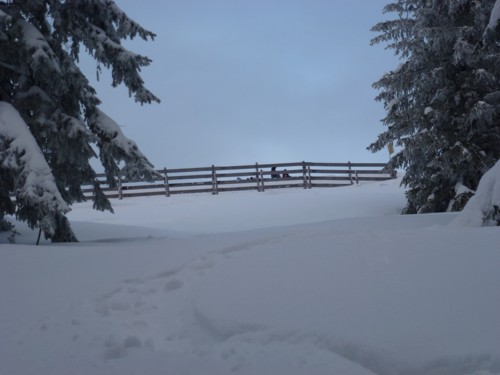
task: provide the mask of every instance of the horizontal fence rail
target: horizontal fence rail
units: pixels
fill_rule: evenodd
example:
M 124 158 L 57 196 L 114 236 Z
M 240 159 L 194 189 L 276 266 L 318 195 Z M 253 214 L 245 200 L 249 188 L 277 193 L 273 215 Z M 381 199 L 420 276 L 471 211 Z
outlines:
M 396 172 L 385 170 L 386 164 L 382 163 L 326 163 L 298 162 L 290 163 L 258 164 L 230 166 L 217 166 L 194 168 L 161 169 L 157 171 L 157 175 L 153 181 L 129 181 L 122 177 L 118 178 L 115 184 L 107 184 L 105 174 L 97 174 L 101 189 L 108 198 L 119 198 L 162 195 L 168 197 L 175 194 L 202 193 L 209 193 L 216 195 L 220 192 L 252 190 L 262 192 L 268 189 L 293 188 L 309 189 L 319 187 L 336 187 L 350 185 L 364 181 L 379 181 L 388 180 L 396 177 Z M 85 197 L 92 198 L 94 194 L 94 188 L 91 184 L 82 186 Z

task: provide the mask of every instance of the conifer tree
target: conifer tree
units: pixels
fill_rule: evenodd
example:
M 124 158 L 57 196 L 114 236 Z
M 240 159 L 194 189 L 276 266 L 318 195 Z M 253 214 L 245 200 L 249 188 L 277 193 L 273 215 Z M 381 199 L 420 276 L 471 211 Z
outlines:
M 77 241 L 65 216 L 72 203 L 84 200 L 81 184 L 89 182 L 95 186 L 94 209 L 111 210 L 110 203 L 101 190 L 95 172 L 90 163 L 91 158 L 98 156 L 103 166 L 109 183 L 113 186 L 120 171 L 120 163 L 124 162 L 126 177 L 151 179 L 155 172 L 153 167 L 133 142 L 125 137 L 117 124 L 98 108 L 100 101 L 94 89 L 77 65 L 82 48 L 102 66 L 111 70 L 113 87 L 124 84 L 136 101 L 141 104 L 159 102 L 158 98 L 146 89 L 139 73 L 142 67 L 149 65 L 151 60 L 126 49 L 121 43 L 123 39 L 138 37 L 148 41 L 156 36 L 132 20 L 111 0 L 22 0 L 0 2 L 0 228 L 8 229 L 12 227 L 6 220 L 6 215 L 14 215 L 34 228 L 40 228 L 51 241 Z M 99 152 L 95 156 L 93 145 Z
M 380 34 L 372 40 L 372 44 L 385 43 L 401 60 L 400 66 L 382 77 L 373 86 L 381 91 L 376 99 L 384 103 L 386 115 L 382 122 L 388 127 L 369 148 L 375 153 L 392 143 L 402 148 L 387 164 L 390 169 L 403 168 L 407 170 L 402 182 L 408 189 L 405 213 L 436 212 L 461 209 L 473 194 L 483 173 L 493 166 L 500 157 L 500 46 L 499 42 L 500 28 L 497 22 L 491 23 L 491 14 L 495 0 L 472 1 L 464 0 L 399 0 L 385 6 L 384 12 L 397 15 L 394 19 L 376 24 L 372 30 Z

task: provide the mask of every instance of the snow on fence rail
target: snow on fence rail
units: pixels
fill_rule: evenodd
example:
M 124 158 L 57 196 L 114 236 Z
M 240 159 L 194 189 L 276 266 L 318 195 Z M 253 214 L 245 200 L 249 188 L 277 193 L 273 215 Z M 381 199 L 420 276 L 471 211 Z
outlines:
M 233 191 L 254 190 L 262 192 L 267 189 L 290 188 L 336 187 L 350 185 L 364 181 L 382 181 L 397 177 L 395 171 L 386 171 L 384 163 L 326 163 L 299 162 L 289 163 L 258 164 L 230 166 L 214 166 L 208 167 L 167 169 L 157 170 L 158 174 L 153 181 L 128 181 L 121 177 L 111 186 L 106 181 L 105 174 L 98 174 L 98 179 L 105 194 L 110 198 L 118 198 L 161 195 L 169 196 L 175 194 L 200 193 L 211 193 L 215 195 L 220 192 Z M 82 186 L 85 196 L 90 199 L 93 194 L 93 186 L 89 184 Z

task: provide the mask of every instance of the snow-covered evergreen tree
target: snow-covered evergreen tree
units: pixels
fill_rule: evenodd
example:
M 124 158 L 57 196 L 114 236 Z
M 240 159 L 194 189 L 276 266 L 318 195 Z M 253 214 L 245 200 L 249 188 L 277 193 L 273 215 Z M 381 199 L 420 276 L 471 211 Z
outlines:
M 54 241 L 76 241 L 65 215 L 71 204 L 83 200 L 82 183 L 93 183 L 96 191 L 94 205 L 95 209 L 111 209 L 111 205 L 100 189 L 95 172 L 88 161 L 96 155 L 91 145 L 96 146 L 109 183 L 115 183 L 121 161 L 125 163 L 126 178 L 151 178 L 154 173 L 153 167 L 133 142 L 125 137 L 116 123 L 99 109 L 100 100 L 77 64 L 81 47 L 101 65 L 111 70 L 114 87 L 124 83 L 139 104 L 159 102 L 158 98 L 145 88 L 138 71 L 152 62 L 147 58 L 129 51 L 121 44 L 121 40 L 138 36 L 145 40 L 153 39 L 155 35 L 134 22 L 110 0 L 24 0 L 20 1 L 0 1 L 0 227 L 9 228 L 5 216 L 15 214 L 18 219 L 25 221 L 33 228 L 41 228 L 46 236 Z
M 384 43 L 400 57 L 401 63 L 398 68 L 384 75 L 374 86 L 381 91 L 376 99 L 383 102 L 387 113 L 383 121 L 387 128 L 368 149 L 378 151 L 393 143 L 402 149 L 389 162 L 389 169 L 403 168 L 407 170 L 402 183 L 408 187 L 406 213 L 460 210 L 473 194 L 483 173 L 493 166 L 500 156 L 500 26 L 491 16 L 495 0 L 472 1 L 464 0 L 399 0 L 387 5 L 383 10 L 387 13 L 395 13 L 397 18 L 377 24 L 372 29 L 380 34 L 372 40 L 372 44 Z

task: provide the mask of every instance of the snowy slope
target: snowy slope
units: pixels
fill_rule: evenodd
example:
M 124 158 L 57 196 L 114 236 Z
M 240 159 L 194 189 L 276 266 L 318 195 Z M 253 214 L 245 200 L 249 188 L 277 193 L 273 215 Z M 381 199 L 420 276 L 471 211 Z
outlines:
M 115 202 L 115 215 L 91 211 L 90 204 L 77 205 L 70 215 L 80 244 L 32 246 L 36 234 L 26 232 L 18 245 L 0 244 L 0 375 L 91 374 L 287 374 L 434 374 L 466 374 L 483 375 L 500 374 L 500 230 L 494 227 L 476 228 L 448 225 L 457 216 L 453 214 L 398 216 L 405 198 L 396 181 L 332 189 L 253 192 L 130 199 Z

